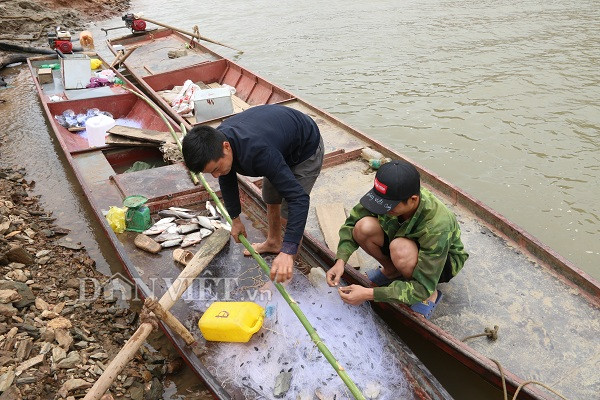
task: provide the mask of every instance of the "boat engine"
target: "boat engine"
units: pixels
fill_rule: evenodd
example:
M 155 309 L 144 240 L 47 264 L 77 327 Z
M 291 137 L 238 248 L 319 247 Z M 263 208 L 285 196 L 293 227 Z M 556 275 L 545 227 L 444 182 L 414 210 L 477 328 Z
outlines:
M 69 31 L 56 29 L 56 31 L 50 31 L 48 34 L 48 42 L 50 47 L 55 50 L 59 50 L 63 53 L 72 53 L 73 47 L 71 40 L 71 35 Z
M 122 18 L 123 21 L 125 21 L 126 26 L 131 29 L 132 33 L 143 32 L 145 31 L 146 27 L 146 22 L 142 19 L 136 18 L 134 14 L 132 13 L 126 13 Z

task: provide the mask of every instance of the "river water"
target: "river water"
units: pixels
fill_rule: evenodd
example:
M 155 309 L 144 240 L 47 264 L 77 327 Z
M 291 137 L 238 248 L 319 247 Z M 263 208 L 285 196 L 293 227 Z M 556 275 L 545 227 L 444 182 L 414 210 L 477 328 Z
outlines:
M 326 3 L 314 1 L 186 1 L 172 2 L 132 0 L 132 11 L 190 31 L 197 24 L 202 35 L 244 50 L 243 54 L 218 46 L 213 49 L 363 131 L 474 196 L 515 223 L 596 279 L 600 279 L 600 140 L 600 8 L 594 0 L 504 1 L 379 0 L 361 3 L 335 0 Z M 29 178 L 37 182 L 35 190 L 47 210 L 53 211 L 61 226 L 70 228 L 96 261 L 100 271 L 109 274 L 119 269 L 114 257 L 101 238 L 100 232 L 53 136 L 48 129 L 27 70 L 16 67 L 3 72 L 13 88 L 0 91 L 0 97 L 11 101 L 0 105 L 0 166 L 26 166 Z M 477 378 L 414 336 L 404 338 L 456 398 L 499 397 Z M 119 17 L 90 25 L 98 44 L 103 38 L 100 28 L 123 25 Z M 186 391 L 171 387 L 167 398 L 184 398 Z M 127 30 L 111 31 L 111 37 L 125 34 Z M 193 378 L 177 384 L 186 388 Z

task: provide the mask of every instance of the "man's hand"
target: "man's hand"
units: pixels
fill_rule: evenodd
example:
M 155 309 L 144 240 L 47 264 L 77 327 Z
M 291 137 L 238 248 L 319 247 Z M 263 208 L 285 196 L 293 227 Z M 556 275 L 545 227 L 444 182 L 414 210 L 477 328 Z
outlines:
M 373 288 L 366 288 L 362 286 L 354 284 L 346 287 L 339 287 L 338 291 L 342 300 L 346 303 L 352 305 L 359 305 L 366 301 L 373 300 Z
M 329 286 L 338 286 L 340 279 L 344 272 L 344 268 L 345 262 L 339 258 L 334 265 L 327 271 L 326 276 L 327 282 Z
M 282 282 L 292 279 L 293 270 L 294 256 L 286 253 L 280 252 L 273 261 L 271 266 L 270 275 L 270 279 L 273 280 L 277 277 L 277 282 L 281 283 Z
M 231 233 L 235 241 L 235 242 L 240 243 L 239 237 L 238 239 L 239 234 L 243 234 L 246 238 L 247 236 L 244 224 L 242 223 L 240 218 L 236 216 L 236 218 L 232 220 L 232 224 Z

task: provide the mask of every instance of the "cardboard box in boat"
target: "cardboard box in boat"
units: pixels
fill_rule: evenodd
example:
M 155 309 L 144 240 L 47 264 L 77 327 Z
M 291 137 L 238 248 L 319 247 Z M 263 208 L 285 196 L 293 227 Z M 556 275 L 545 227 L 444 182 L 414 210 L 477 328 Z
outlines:
M 51 83 L 53 82 L 53 78 L 52 69 L 50 68 L 39 68 L 38 71 L 38 79 L 39 83 L 43 85 L 44 84 Z
M 61 64 L 62 76 L 65 89 L 83 89 L 89 84 L 92 77 L 92 71 L 89 57 L 84 55 L 74 54 L 62 59 L 61 60 Z
M 210 89 L 204 89 L 199 91 L 194 94 L 194 111 L 195 117 L 198 122 L 217 118 L 233 114 L 233 105 L 230 88 L 212 88 Z

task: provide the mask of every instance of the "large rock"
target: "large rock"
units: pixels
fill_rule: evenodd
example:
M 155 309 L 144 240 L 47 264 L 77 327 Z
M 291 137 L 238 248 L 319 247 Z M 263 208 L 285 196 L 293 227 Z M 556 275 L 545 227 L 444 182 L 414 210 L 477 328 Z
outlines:
M 158 378 L 154 378 L 151 383 L 150 387 L 146 395 L 144 400 L 160 400 L 163 398 L 162 396 L 164 389 L 164 388 L 161 382 Z
M 61 360 L 57 365 L 58 368 L 65 369 L 75 368 L 77 365 L 81 363 L 81 358 L 78 352 L 76 351 L 71 351 L 65 359 Z
M 73 326 L 70 320 L 66 318 L 62 317 L 59 317 L 52 320 L 47 323 L 47 327 L 50 329 L 69 329 Z
M 14 269 L 6 274 L 6 278 L 9 278 L 15 281 L 24 283 L 27 282 L 28 278 L 24 271 L 21 269 Z
M 56 241 L 55 240 L 55 244 L 68 249 L 77 250 L 83 249 L 84 247 L 80 242 L 76 243 L 73 242 L 72 239 L 68 238 L 62 238 Z
M 63 349 L 68 350 L 71 346 L 72 345 L 74 340 L 69 331 L 66 329 L 58 328 L 60 329 L 55 329 L 55 339 L 58 343 Z
M 11 303 L 22 299 L 22 297 L 16 290 L 12 289 L 0 289 L 0 303 L 3 304 Z
M 5 317 L 9 317 L 9 318 L 15 315 L 16 315 L 18 310 L 10 304 L 0 304 L 0 315 Z
M 21 263 L 27 265 L 33 264 L 34 260 L 33 256 L 26 250 L 20 246 L 15 246 L 8 251 L 6 255 L 9 261 Z
M 0 280 L 0 290 L 5 289 L 10 289 L 15 290 L 21 295 L 22 299 L 12 304 L 17 308 L 21 308 L 31 305 L 35 300 L 35 296 L 29 287 L 29 286 L 24 283 L 19 282 Z
M 138 382 L 135 382 L 128 391 L 131 399 L 134 400 L 144 400 L 144 388 L 142 384 Z
M 67 357 L 66 351 L 61 347 L 59 346 L 55 346 L 52 350 L 52 359 L 55 364 L 57 364 L 61 361 Z

